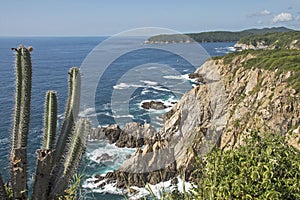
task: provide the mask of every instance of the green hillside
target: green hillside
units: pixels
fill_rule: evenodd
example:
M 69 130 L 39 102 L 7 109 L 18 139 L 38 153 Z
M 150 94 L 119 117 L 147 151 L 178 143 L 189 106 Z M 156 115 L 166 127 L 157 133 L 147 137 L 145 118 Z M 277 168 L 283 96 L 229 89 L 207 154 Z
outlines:
M 242 38 L 245 37 L 252 36 L 260 34 L 272 33 L 277 32 L 287 32 L 292 31 L 294 30 L 283 27 L 272 27 L 274 28 L 253 29 L 249 29 L 242 31 L 235 32 L 225 31 L 216 31 L 210 32 L 192 33 L 184 34 L 158 35 L 154 36 L 147 39 L 146 43 L 183 43 L 190 42 L 193 40 L 200 43 L 209 42 L 228 42 L 237 41 Z

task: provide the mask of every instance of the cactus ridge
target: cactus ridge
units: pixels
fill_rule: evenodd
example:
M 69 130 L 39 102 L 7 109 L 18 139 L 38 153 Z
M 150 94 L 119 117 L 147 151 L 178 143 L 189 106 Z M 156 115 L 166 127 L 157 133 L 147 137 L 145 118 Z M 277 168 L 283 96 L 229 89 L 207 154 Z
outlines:
M 48 91 L 46 94 L 45 110 L 44 123 L 44 136 L 43 149 L 47 149 L 49 150 L 54 148 L 55 146 L 56 133 L 57 121 L 57 101 L 56 92 L 54 91 Z

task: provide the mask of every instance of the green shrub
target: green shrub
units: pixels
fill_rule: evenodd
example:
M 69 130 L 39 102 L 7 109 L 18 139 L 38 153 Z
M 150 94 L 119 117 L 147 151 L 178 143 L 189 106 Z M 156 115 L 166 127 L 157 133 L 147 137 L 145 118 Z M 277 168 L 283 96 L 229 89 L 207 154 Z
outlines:
M 233 150 L 223 151 L 219 149 L 215 149 L 207 155 L 202 164 L 198 163 L 199 171 L 195 177 L 197 181 L 197 185 L 194 189 L 194 194 L 196 199 L 300 199 L 300 151 L 288 145 L 286 140 L 282 137 L 274 134 L 265 134 L 261 137 L 255 131 L 249 138 L 245 140 L 246 145 Z

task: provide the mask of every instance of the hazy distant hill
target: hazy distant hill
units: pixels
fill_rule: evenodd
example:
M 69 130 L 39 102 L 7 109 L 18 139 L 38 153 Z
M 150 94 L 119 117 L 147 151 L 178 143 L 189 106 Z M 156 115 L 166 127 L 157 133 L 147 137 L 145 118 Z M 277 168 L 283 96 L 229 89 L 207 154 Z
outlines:
M 285 32 L 294 31 L 291 29 L 289 29 L 285 27 L 272 27 L 274 28 L 253 29 L 249 29 L 241 31 L 236 32 L 226 31 L 220 31 L 204 32 L 198 33 L 178 34 L 164 35 L 164 34 L 151 37 L 144 42 L 148 44 L 165 43 L 188 43 L 193 42 L 195 41 L 200 43 L 209 42 L 228 42 L 237 41 L 244 37 L 269 33 L 281 32 Z

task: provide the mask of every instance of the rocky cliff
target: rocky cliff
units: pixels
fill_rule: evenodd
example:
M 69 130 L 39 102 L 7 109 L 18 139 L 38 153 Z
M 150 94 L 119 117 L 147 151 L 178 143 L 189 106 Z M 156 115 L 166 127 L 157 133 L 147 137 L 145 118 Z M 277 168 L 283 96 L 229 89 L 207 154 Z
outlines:
M 107 178 L 117 179 L 119 187 L 134 185 L 143 186 L 148 182 L 155 183 L 169 179 L 180 174 L 184 174 L 187 180 L 190 176 L 196 156 L 204 155 L 215 146 L 222 148 L 235 148 L 243 144 L 243 138 L 252 131 L 268 132 L 288 136 L 291 144 L 300 150 L 300 99 L 299 92 L 290 82 L 292 77 L 296 78 L 295 82 L 299 85 L 299 77 L 294 75 L 299 73 L 299 66 L 292 70 L 269 70 L 257 67 L 245 67 L 248 62 L 257 56 L 249 52 L 242 54 L 234 54 L 229 61 L 222 57 L 209 60 L 194 73 L 204 78 L 205 84 L 200 84 L 184 95 L 180 101 L 167 113 L 165 123 L 154 142 L 145 145 L 143 149 L 139 148 L 133 156 L 124 162 L 120 169 L 111 174 Z

